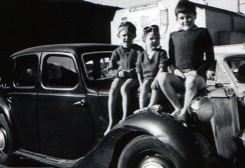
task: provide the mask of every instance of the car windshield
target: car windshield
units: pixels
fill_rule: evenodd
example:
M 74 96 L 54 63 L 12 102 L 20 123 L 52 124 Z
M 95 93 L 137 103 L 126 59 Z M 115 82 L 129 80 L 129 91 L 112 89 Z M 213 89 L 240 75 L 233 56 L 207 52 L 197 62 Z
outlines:
M 227 63 L 229 66 L 232 72 L 238 81 L 239 82 L 240 82 L 244 83 L 245 81 L 245 55 L 243 56 L 239 56 L 227 59 L 227 61 L 226 59 Z
M 108 51 L 104 51 L 100 52 L 93 52 L 84 54 L 81 56 L 84 63 L 86 76 L 87 78 L 88 79 L 92 81 L 105 79 L 106 78 L 111 78 L 113 77 L 109 74 L 108 69 L 110 59 L 112 52 Z

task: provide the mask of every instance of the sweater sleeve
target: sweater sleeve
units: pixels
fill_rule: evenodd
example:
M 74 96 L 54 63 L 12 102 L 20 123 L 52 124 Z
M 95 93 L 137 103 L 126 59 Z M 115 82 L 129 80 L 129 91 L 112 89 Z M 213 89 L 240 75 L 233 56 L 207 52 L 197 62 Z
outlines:
M 169 43 L 169 55 L 168 66 L 169 66 L 171 71 L 174 72 L 175 68 L 176 70 L 174 55 L 175 55 L 174 50 L 174 46 L 172 36 L 172 34 L 170 34 Z
M 165 50 L 164 50 L 160 52 L 159 55 L 159 68 L 163 68 L 163 71 L 167 72 L 167 68 L 168 60 L 167 55 Z
M 140 55 L 139 53 L 136 64 L 136 71 L 138 74 L 142 74 L 142 70 L 141 61 L 143 53 L 143 51 Z
M 117 57 L 117 55 L 116 50 L 114 51 L 113 52 L 109 63 L 109 67 L 108 70 L 111 76 L 116 77 L 118 73 Z
M 214 60 L 214 52 L 212 39 L 208 30 L 209 29 L 204 29 L 203 34 L 203 52 L 205 53 L 206 59 L 204 62 L 204 64 L 197 69 L 197 74 L 201 75 L 202 74 L 206 73 L 207 70 L 213 65 L 215 61 Z

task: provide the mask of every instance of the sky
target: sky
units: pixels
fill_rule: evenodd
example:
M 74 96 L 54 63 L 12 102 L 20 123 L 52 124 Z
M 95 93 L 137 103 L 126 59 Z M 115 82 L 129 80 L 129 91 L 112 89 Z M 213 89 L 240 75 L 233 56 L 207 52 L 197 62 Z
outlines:
M 245 0 L 192 0 L 194 2 L 200 3 L 204 3 L 204 1 L 210 6 L 212 6 L 229 10 L 236 12 L 238 11 L 238 2 L 240 5 L 240 12 L 241 12 L 245 13 Z M 87 1 L 99 4 L 114 6 L 119 7 L 126 8 L 132 6 L 137 5 L 154 1 L 157 1 L 155 0 L 84 0 Z
M 87 1 L 100 4 L 115 6 L 125 8 L 131 6 L 140 4 L 154 1 L 152 0 L 84 0 Z

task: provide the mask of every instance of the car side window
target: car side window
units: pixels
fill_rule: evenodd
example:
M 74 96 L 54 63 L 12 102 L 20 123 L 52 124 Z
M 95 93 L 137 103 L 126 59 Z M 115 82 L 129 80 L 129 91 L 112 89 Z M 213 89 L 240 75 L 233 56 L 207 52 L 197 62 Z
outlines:
M 15 65 L 14 62 L 14 58 L 9 58 L 9 59 L 6 63 L 5 65 L 4 63 L 4 69 L 5 69 L 1 74 L 0 81 L 1 79 L 0 83 L 1 83 L 3 88 L 7 88 L 11 86 L 13 83 L 13 74 Z
M 25 87 L 25 86 L 30 87 L 36 86 L 38 74 L 38 56 L 36 55 L 26 55 L 24 56 L 19 56 L 17 57 L 15 62 L 16 66 L 14 76 L 14 82 L 16 86 Z
M 111 76 L 108 71 L 109 62 L 110 60 L 111 52 L 99 52 L 97 53 L 87 53 L 83 55 L 82 56 L 82 60 L 84 61 L 85 71 L 88 79 L 91 80 L 97 80 L 107 78 L 111 78 Z
M 235 58 L 229 59 L 228 58 L 227 63 L 231 70 L 234 75 L 239 82 L 245 82 L 245 58 L 243 57 L 239 57 Z
M 216 67 L 215 82 L 215 83 L 219 83 L 223 84 L 227 85 L 225 84 L 229 85 L 231 82 L 231 80 L 228 74 L 227 73 L 226 69 L 225 69 L 224 65 L 221 64 L 217 64 Z
M 71 88 L 76 86 L 78 82 L 78 73 L 77 73 L 73 59 L 70 57 L 66 56 L 50 55 L 52 56 L 47 56 L 44 60 L 42 74 L 42 82 L 45 87 L 53 87 L 62 88 L 60 87 L 67 88 Z

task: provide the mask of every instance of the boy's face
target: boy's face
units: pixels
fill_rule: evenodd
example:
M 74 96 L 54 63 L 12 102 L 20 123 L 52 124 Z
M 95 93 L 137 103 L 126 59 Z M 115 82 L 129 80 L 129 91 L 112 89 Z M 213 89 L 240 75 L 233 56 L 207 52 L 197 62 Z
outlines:
M 159 34 L 152 32 L 151 32 L 147 34 L 145 38 L 145 42 L 147 50 L 148 49 L 154 50 L 159 46 L 160 42 L 160 39 Z
M 129 32 L 127 28 L 124 28 L 123 31 L 122 29 L 118 35 L 119 38 L 122 46 L 125 48 L 129 48 L 131 47 L 133 43 L 133 38 L 134 40 L 135 36 L 133 33 Z
M 183 30 L 187 30 L 193 27 L 195 24 L 196 15 L 189 13 L 178 13 L 177 17 L 176 19 L 180 26 Z

